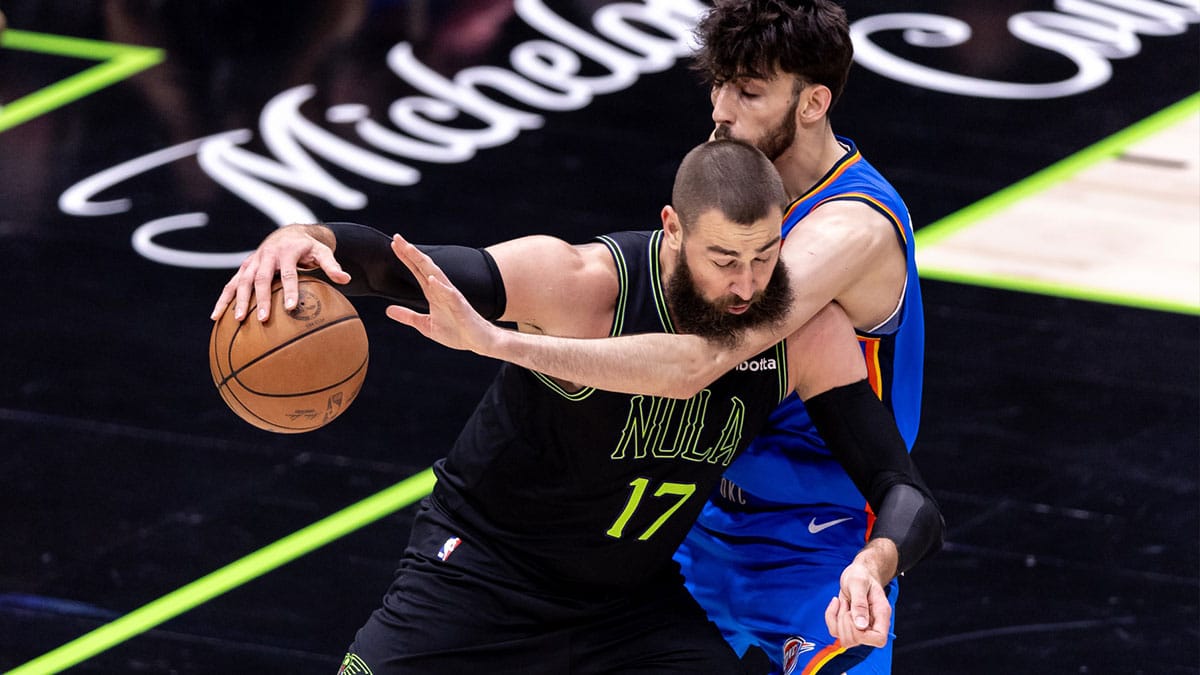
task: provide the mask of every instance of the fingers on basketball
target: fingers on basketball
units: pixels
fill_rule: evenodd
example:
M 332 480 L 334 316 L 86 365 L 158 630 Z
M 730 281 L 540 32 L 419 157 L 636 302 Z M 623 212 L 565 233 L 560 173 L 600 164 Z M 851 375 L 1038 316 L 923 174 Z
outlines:
M 223 400 L 240 418 L 256 427 L 278 433 L 302 433 L 323 427 L 338 417 L 358 395 L 365 378 L 369 353 L 365 328 L 354 306 L 334 287 L 316 278 L 301 275 L 298 280 L 298 303 L 292 311 L 284 310 L 282 284 L 276 279 L 271 288 L 270 315 L 266 321 L 236 321 L 230 304 L 214 324 L 210 338 L 209 355 L 211 376 Z

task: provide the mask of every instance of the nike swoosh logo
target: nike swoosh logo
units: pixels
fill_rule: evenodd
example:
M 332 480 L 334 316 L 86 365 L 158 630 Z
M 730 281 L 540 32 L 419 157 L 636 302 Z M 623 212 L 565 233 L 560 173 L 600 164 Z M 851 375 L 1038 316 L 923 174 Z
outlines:
M 808 531 L 812 534 L 817 534 L 826 529 L 844 522 L 851 520 L 851 518 L 847 517 L 819 524 L 817 524 L 815 518 L 812 519 L 808 525 Z

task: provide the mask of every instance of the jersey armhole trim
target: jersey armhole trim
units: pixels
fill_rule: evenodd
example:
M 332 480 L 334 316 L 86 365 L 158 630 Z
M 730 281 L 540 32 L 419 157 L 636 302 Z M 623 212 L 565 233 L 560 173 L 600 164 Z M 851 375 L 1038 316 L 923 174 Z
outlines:
M 607 235 L 601 235 L 596 238 L 607 247 L 613 258 L 617 273 L 618 281 L 618 293 L 615 304 L 613 320 L 609 336 L 614 337 L 622 333 L 626 310 L 629 284 L 628 279 L 628 268 L 618 243 Z M 545 386 L 565 399 L 575 402 L 584 400 L 597 390 L 593 387 L 585 387 L 576 392 L 567 391 L 558 381 L 542 373 L 535 371 L 529 371 Z
M 779 391 L 778 402 L 781 403 L 788 397 L 791 392 L 789 388 L 790 382 L 787 355 L 786 341 L 781 341 L 774 346 L 779 367 L 777 371 L 779 380 Z

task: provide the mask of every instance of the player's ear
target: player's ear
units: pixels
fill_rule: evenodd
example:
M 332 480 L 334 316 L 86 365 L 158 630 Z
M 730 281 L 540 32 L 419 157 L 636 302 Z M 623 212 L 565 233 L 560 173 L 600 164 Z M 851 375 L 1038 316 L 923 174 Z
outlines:
M 672 206 L 668 205 L 663 207 L 661 214 L 665 240 L 670 248 L 677 251 L 681 249 L 683 232 L 678 213 L 674 210 Z
M 832 101 L 832 92 L 827 86 L 820 84 L 810 84 L 805 86 L 800 96 L 800 101 L 796 112 L 798 125 L 809 126 L 822 120 L 827 114 Z

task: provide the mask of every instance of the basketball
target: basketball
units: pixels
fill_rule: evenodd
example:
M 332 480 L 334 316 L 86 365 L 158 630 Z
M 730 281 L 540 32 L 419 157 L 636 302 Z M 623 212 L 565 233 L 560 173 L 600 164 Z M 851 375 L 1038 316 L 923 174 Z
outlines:
M 298 304 L 291 312 L 284 311 L 282 285 L 278 279 L 273 282 L 270 315 L 264 323 L 253 317 L 256 300 L 251 297 L 248 316 L 242 322 L 234 319 L 232 301 L 214 325 L 210 336 L 209 359 L 212 378 L 223 400 L 240 418 L 259 428 L 278 433 L 300 433 L 318 429 L 338 417 L 354 400 L 364 380 L 368 362 L 368 342 L 365 329 L 355 307 L 336 288 L 320 280 L 302 275 L 298 281 Z

